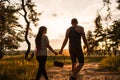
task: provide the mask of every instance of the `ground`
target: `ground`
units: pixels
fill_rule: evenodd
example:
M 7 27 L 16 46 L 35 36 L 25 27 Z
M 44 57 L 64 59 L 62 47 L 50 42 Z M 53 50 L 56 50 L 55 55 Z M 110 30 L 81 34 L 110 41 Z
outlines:
M 120 73 L 118 72 L 114 72 L 102 71 L 98 70 L 98 68 L 99 64 L 95 63 L 86 63 L 82 69 L 79 73 L 79 75 L 78 80 L 120 80 Z M 61 68 L 62 67 L 53 67 L 49 68 L 47 72 L 48 72 L 48 77 L 49 75 L 50 80 L 69 80 L 69 78 L 71 74 L 71 65 L 65 65 L 65 66 Z M 43 80 L 44 80 L 44 78 L 40 79 Z

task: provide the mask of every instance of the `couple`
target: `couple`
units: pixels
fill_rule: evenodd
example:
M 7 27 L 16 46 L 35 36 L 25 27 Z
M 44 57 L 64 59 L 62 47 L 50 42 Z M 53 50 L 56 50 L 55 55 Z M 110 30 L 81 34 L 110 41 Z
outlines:
M 69 51 L 72 63 L 72 75 L 70 76 L 70 80 L 76 80 L 77 76 L 77 75 L 83 66 L 84 64 L 84 57 L 81 45 L 81 36 L 83 40 L 83 41 L 87 48 L 87 52 L 89 53 L 89 50 L 87 42 L 84 31 L 84 28 L 78 25 L 78 22 L 76 18 L 73 18 L 71 21 L 72 26 L 71 27 L 67 29 L 64 41 L 63 42 L 62 46 L 60 50 L 59 54 L 62 54 L 62 52 L 69 38 Z M 44 78 L 46 79 L 44 80 L 49 80 L 47 74 L 45 67 L 46 62 L 47 58 L 47 48 L 52 51 L 56 56 L 57 54 L 49 44 L 49 42 L 48 38 L 45 34 L 47 33 L 47 28 L 45 26 L 41 26 L 39 29 L 38 33 L 35 40 L 36 48 L 36 57 L 39 64 L 39 66 L 36 77 L 36 80 L 39 80 L 42 74 L 43 74 Z M 76 59 L 77 59 L 79 63 L 77 66 L 76 62 L 77 63 Z

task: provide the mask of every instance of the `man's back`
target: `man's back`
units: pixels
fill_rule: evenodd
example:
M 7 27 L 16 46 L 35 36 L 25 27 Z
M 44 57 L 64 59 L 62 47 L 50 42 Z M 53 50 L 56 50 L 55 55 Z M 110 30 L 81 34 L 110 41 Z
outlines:
M 69 48 L 72 49 L 74 48 L 77 49 L 81 47 L 81 34 L 77 31 L 76 30 L 77 27 L 70 27 L 69 30 L 69 35 L 68 33 L 69 41 Z
M 84 31 L 84 28 L 80 26 L 76 25 L 78 24 L 78 22 L 76 18 L 73 18 L 71 21 L 72 27 L 68 28 L 66 32 L 65 39 L 64 40 L 61 48 L 59 54 L 62 54 L 62 52 L 69 38 L 69 51 L 71 59 L 72 65 L 72 71 L 73 73 L 71 77 L 70 78 L 70 80 L 72 79 L 73 80 L 74 80 L 78 77 L 76 77 L 79 72 L 82 68 L 84 64 L 84 57 L 81 45 L 81 36 L 83 40 L 83 41 L 85 44 L 87 48 L 87 51 L 89 51 L 88 45 L 87 42 Z M 77 66 L 76 62 L 77 63 L 77 59 L 79 63 Z

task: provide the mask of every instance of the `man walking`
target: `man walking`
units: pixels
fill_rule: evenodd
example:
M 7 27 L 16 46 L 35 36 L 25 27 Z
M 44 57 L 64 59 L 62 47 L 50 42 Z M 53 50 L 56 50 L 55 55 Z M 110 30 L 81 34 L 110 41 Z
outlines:
M 70 80 L 76 80 L 77 76 L 77 75 L 82 68 L 84 64 L 84 57 L 81 45 L 81 36 L 82 38 L 84 43 L 87 49 L 88 54 L 89 53 L 89 49 L 87 41 L 85 35 L 84 28 L 83 27 L 78 25 L 78 22 L 76 18 L 73 18 L 71 21 L 72 26 L 67 29 L 64 41 L 63 42 L 62 46 L 60 50 L 59 54 L 62 54 L 62 52 L 69 38 L 69 51 L 72 63 L 72 77 L 71 75 Z M 79 63 L 77 66 L 76 62 L 77 63 L 77 59 Z

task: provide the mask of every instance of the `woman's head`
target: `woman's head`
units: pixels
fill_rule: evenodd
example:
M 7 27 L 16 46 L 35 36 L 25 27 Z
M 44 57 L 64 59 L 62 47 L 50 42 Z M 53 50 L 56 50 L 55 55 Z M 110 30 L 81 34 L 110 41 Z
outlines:
M 46 34 L 47 32 L 47 28 L 45 26 L 41 26 L 39 29 L 38 35 L 39 34 Z

